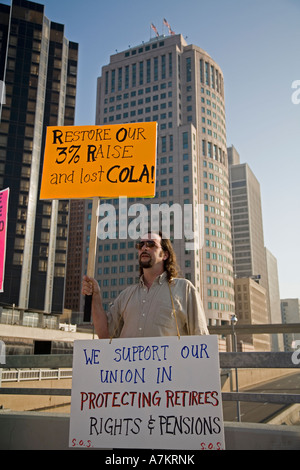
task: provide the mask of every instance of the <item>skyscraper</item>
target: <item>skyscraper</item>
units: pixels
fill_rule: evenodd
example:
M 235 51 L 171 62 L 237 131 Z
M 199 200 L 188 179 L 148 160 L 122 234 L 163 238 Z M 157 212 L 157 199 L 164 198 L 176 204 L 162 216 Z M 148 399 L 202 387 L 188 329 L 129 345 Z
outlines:
M 12 6 L 0 5 L 1 17 L 1 37 L 0 56 L 1 78 L 6 84 L 6 101 L 1 110 L 0 149 L 0 188 L 11 187 L 8 223 L 7 250 L 4 293 L 0 295 L 0 303 L 15 304 L 25 309 L 30 307 L 48 312 L 61 312 L 63 308 L 66 267 L 69 206 L 68 201 L 39 201 L 39 193 L 46 125 L 73 125 L 74 119 L 77 73 L 78 44 L 67 40 L 64 35 L 64 25 L 52 22 L 44 15 L 44 5 L 23 0 L 13 0 Z
M 228 151 L 230 163 L 234 153 L 233 164 L 229 165 L 231 204 L 233 257 L 234 271 L 236 277 L 243 277 L 260 276 L 260 282 L 263 287 L 267 289 L 267 272 L 264 240 L 260 185 L 257 179 L 247 163 L 241 164 L 236 158 L 237 153 L 233 146 Z
M 176 219 L 170 210 L 171 237 L 183 275 L 192 281 L 200 293 L 209 323 L 214 324 L 228 322 L 234 309 L 234 301 L 228 173 L 226 139 L 224 84 L 222 71 L 218 65 L 205 51 L 194 45 L 188 45 L 180 34 L 167 36 L 159 36 L 144 43 L 112 55 L 109 64 L 102 67 L 102 75 L 98 78 L 96 116 L 97 125 L 137 122 L 158 121 L 156 197 L 151 200 L 139 200 L 129 199 L 128 204 L 142 202 L 151 211 L 152 204 L 167 204 L 170 209 L 177 203 L 183 208 L 189 204 L 193 207 L 194 214 L 201 203 L 204 227 L 199 238 L 204 244 L 198 249 L 190 249 L 186 243 L 188 237 L 176 238 L 174 234 Z M 139 271 L 133 240 L 107 239 L 98 243 L 95 274 L 102 288 L 102 293 L 106 307 L 126 286 L 136 282 Z M 91 203 L 87 202 L 87 217 L 91 219 Z M 89 237 L 89 219 L 86 219 L 86 242 Z M 108 201 L 118 209 L 118 199 Z
M 231 208 L 232 238 L 234 274 L 237 279 L 242 278 L 250 278 L 254 279 L 264 288 L 265 292 L 267 309 L 259 309 L 259 313 L 253 321 L 257 323 L 270 323 L 270 311 L 269 288 L 267 269 L 267 263 L 264 240 L 260 185 L 257 179 L 247 163 L 241 164 L 239 154 L 233 146 L 228 149 L 230 184 Z

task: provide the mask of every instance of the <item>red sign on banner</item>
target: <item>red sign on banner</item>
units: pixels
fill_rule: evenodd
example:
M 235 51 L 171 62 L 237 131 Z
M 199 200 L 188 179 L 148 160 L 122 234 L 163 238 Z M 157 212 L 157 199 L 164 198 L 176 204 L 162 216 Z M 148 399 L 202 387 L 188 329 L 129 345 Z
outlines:
M 6 242 L 7 222 L 8 206 L 9 192 L 9 188 L 0 191 L 0 292 L 3 292 L 4 276 L 5 265 L 6 249 Z

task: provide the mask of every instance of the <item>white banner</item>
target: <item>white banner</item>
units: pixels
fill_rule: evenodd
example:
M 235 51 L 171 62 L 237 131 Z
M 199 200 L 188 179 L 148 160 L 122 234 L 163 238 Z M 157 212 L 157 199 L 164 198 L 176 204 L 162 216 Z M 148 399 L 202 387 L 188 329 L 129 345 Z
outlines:
M 69 447 L 107 448 L 175 449 L 179 450 L 224 449 L 224 436 L 221 395 L 218 345 L 217 336 L 201 336 L 141 338 L 102 340 L 74 341 L 73 375 L 69 443 Z

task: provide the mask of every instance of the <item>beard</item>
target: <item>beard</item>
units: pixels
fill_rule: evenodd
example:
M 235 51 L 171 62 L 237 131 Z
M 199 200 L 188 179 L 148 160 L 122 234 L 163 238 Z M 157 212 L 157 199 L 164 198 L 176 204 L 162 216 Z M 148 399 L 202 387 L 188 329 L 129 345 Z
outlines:
M 153 262 L 151 256 L 147 254 L 147 256 L 144 254 L 142 254 L 139 259 L 139 264 L 140 268 L 144 269 L 151 268 L 153 266 Z
M 140 268 L 145 269 L 150 268 L 154 265 L 154 261 L 149 253 L 142 253 L 139 258 L 139 264 Z M 159 256 L 161 256 L 163 255 L 163 251 L 161 250 L 159 254 Z

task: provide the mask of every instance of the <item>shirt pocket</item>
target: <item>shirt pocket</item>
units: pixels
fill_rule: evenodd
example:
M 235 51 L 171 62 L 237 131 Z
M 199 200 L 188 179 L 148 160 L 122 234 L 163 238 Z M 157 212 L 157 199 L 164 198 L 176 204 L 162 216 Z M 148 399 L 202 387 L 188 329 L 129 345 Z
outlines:
M 176 329 L 176 319 L 180 327 L 182 324 L 182 316 L 181 307 L 179 303 L 174 298 L 174 305 L 176 318 L 175 318 L 172 304 L 171 299 L 166 299 L 159 303 L 157 306 L 155 315 L 153 319 L 154 324 L 166 328 L 173 330 Z

